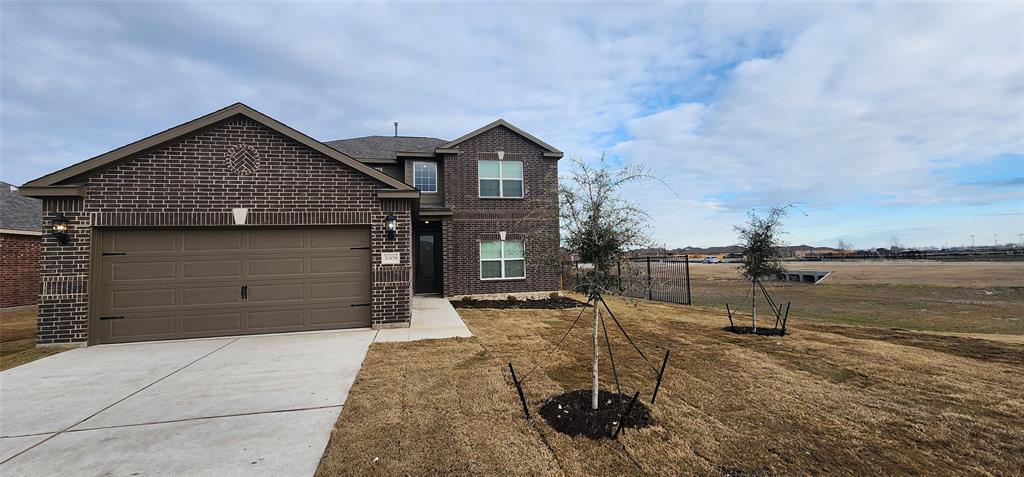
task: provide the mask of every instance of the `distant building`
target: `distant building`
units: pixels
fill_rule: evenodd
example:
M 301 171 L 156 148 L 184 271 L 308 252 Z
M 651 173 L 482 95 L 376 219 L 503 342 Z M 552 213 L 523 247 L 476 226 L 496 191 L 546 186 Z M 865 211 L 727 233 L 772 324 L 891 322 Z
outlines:
M 0 261 L 3 265 L 0 269 L 0 309 L 37 304 L 40 290 L 40 258 L 42 223 L 41 201 L 18 195 L 16 186 L 0 181 Z

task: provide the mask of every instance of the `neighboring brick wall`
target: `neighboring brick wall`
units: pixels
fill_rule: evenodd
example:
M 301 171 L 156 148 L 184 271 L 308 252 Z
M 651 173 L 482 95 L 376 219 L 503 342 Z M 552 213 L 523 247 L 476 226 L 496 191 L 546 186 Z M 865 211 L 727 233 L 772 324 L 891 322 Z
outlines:
M 543 149 L 504 126 L 499 126 L 459 144 L 460 154 L 444 154 L 445 194 L 446 205 L 452 208 L 454 216 L 443 221 L 444 293 L 448 296 L 456 295 L 550 291 L 559 289 L 559 275 L 556 267 L 558 252 L 558 160 L 543 157 Z M 524 240 L 526 249 L 526 279 L 512 280 L 481 280 L 479 266 L 479 241 L 484 240 L 498 240 L 500 231 L 506 231 L 508 240 Z M 522 160 L 524 164 L 524 199 L 488 199 L 479 197 L 478 182 L 478 160 L 494 158 L 495 151 L 504 151 L 506 160 Z
M 0 234 L 0 261 L 4 262 L 0 268 L 0 308 L 33 305 L 38 304 L 40 285 L 40 274 L 39 267 L 41 240 L 40 235 Z
M 65 282 L 72 293 L 44 294 L 40 308 L 40 344 L 86 340 L 90 227 L 232 226 L 231 207 L 249 207 L 249 225 L 331 225 L 366 224 L 371 226 L 372 286 L 371 316 L 373 325 L 408 321 L 410 316 L 411 270 L 411 200 L 378 200 L 374 191 L 388 187 L 245 117 L 236 116 L 155 150 L 148 151 L 113 164 L 87 178 L 72 179 L 67 182 L 86 180 L 89 196 L 73 211 L 66 199 L 44 201 L 45 223 L 49 223 L 52 213 L 63 212 L 70 220 L 71 244 L 60 248 L 52 238 L 44 241 L 43 264 L 44 282 L 54 287 Z M 241 176 L 226 165 L 225 156 L 230 147 L 240 144 L 253 146 L 260 156 L 256 173 Z M 400 221 L 396 240 L 386 240 L 385 216 L 396 215 Z M 401 265 L 380 265 L 380 252 L 402 252 Z

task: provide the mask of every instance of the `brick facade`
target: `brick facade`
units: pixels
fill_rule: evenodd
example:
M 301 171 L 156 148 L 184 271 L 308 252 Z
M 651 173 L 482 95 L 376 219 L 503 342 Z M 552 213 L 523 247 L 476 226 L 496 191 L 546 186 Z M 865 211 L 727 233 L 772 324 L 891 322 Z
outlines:
M 444 154 L 445 205 L 452 209 L 453 215 L 443 220 L 442 238 L 443 242 L 444 293 L 448 296 L 474 294 L 515 293 L 559 290 L 559 276 L 556 265 L 559 247 L 558 192 L 558 159 L 544 157 L 542 148 L 505 126 L 496 126 L 457 145 L 460 154 Z M 506 240 L 524 240 L 526 249 L 526 279 L 480 280 L 479 243 L 483 240 L 498 240 L 500 231 L 506 231 Z M 496 151 L 504 151 L 504 160 L 522 160 L 524 172 L 524 199 L 479 198 L 478 161 L 497 159 Z
M 231 208 L 249 207 L 248 225 L 369 225 L 371 230 L 372 284 L 371 318 L 374 326 L 408 322 L 410 315 L 411 271 L 411 199 L 377 199 L 376 191 L 387 186 L 244 116 L 236 116 L 159 147 L 116 162 L 85 177 L 64 181 L 86 183 L 86 199 L 51 198 L 44 201 L 44 225 L 59 211 L 69 218 L 70 245 L 61 246 L 51 237 L 44 237 L 42 256 L 43 291 L 40 302 L 38 343 L 61 343 L 86 341 L 88 322 L 88 289 L 92 227 L 233 227 Z M 259 155 L 255 173 L 243 174 L 229 166 L 225 155 L 236 145 L 250 145 Z M 385 216 L 398 216 L 398 232 L 395 240 L 386 239 Z M 381 252 L 402 252 L 401 265 L 381 265 Z
M 39 265 L 41 242 L 41 237 L 38 235 L 2 233 L 0 237 L 0 256 L 4 262 L 0 270 L 0 308 L 34 305 L 38 303 L 39 294 L 40 272 Z

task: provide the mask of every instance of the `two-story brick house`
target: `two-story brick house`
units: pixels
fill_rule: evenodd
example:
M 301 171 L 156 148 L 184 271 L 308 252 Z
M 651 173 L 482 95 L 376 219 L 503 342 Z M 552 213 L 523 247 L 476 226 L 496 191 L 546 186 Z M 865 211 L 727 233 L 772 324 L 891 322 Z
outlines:
M 44 213 L 38 343 L 103 343 L 357 327 L 408 326 L 413 293 L 442 293 L 446 295 L 546 292 L 558 289 L 558 274 L 550 262 L 558 250 L 557 163 L 563 153 L 501 119 L 452 141 L 423 137 L 379 136 L 320 142 L 240 103 L 26 183 L 20 193 L 42 199 Z

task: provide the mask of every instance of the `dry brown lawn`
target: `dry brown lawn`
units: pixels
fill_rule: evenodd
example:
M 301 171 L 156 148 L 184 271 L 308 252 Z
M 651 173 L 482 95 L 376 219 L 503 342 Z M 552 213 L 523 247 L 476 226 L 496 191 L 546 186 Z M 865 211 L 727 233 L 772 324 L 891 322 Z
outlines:
M 903 261 L 859 261 L 785 262 L 787 268 L 794 270 L 830 270 L 834 272 L 822 283 L 841 284 L 886 284 L 901 285 L 908 284 L 959 287 L 1024 287 L 1024 261 L 1008 262 L 946 262 L 927 260 L 907 260 Z M 695 279 L 734 279 L 738 274 L 736 265 L 727 263 L 711 264 L 691 263 L 691 276 Z
M 903 261 L 898 262 L 830 262 L 786 263 L 790 269 L 833 270 L 833 274 L 817 285 L 771 282 L 766 283 L 776 301 L 792 301 L 792 309 L 801 319 L 882 327 L 894 327 L 922 331 L 1024 335 L 1024 262 L 964 262 Z M 723 309 L 728 302 L 733 309 L 749 310 L 749 283 L 741 280 L 734 264 L 691 264 L 692 290 L 695 304 Z M 767 305 L 760 301 L 758 309 L 767 310 Z
M 7 311 L 0 311 L 0 370 L 4 370 L 70 349 L 69 347 L 35 347 L 36 340 L 37 312 L 36 307 L 25 307 Z
M 344 407 L 317 475 L 807 475 L 890 475 L 901 474 L 1020 475 L 1024 466 L 1024 346 L 1021 342 L 830 324 L 794 320 L 791 336 L 772 338 L 726 333 L 718 310 L 656 303 L 631 304 L 610 299 L 613 309 L 644 350 L 657 357 L 668 347 L 673 355 L 654 411 L 655 427 L 627 432 L 617 441 L 567 437 L 554 431 L 542 419 L 524 420 L 506 365 L 511 360 L 521 372 L 541 363 L 523 384 L 534 416 L 547 397 L 587 386 L 589 358 L 588 326 L 573 332 L 563 349 L 544 356 L 578 314 L 578 310 L 459 310 L 474 334 L 473 338 L 373 345 Z M 620 336 L 611 334 L 625 393 L 637 390 L 649 400 L 653 383 L 651 373 Z M 607 359 L 603 359 L 602 383 L 612 382 Z

